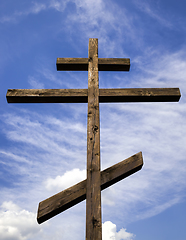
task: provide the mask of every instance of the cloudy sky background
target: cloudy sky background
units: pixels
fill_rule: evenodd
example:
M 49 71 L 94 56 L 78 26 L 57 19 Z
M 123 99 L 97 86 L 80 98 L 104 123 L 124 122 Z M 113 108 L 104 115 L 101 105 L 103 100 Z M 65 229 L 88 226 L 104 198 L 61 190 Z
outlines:
M 103 240 L 168 240 L 186 240 L 185 224 L 186 198 L 186 109 L 186 83 L 186 18 L 185 14 L 186 4 L 184 0 L 159 1 L 141 0 L 122 1 L 116 0 L 57 0 L 19 1 L 8 0 L 0 2 L 0 77 L 1 81 L 0 96 L 0 118 L 1 122 L 0 139 L 0 236 L 1 240 L 32 240 L 85 239 L 85 201 L 40 225 L 35 221 L 38 203 L 56 193 L 86 178 L 86 152 L 87 104 L 8 104 L 5 97 L 7 89 L 18 88 L 88 88 L 88 72 L 56 72 L 56 57 L 88 57 L 88 38 L 98 38 L 99 49 L 99 57 L 128 57 L 132 60 L 130 72 L 99 72 L 100 88 L 138 88 L 179 87 L 182 95 L 179 103 L 138 103 L 100 104 L 101 136 L 101 168 L 104 169 L 140 151 L 143 153 L 144 165 L 142 170 L 102 192 Z

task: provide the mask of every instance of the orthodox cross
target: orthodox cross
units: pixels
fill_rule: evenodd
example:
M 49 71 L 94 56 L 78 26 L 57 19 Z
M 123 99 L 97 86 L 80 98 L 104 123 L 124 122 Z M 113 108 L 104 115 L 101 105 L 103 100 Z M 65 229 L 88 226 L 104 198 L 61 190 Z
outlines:
M 140 152 L 100 172 L 100 131 L 99 108 L 99 102 L 158 102 L 179 101 L 181 95 L 178 88 L 144 88 L 140 89 L 136 88 L 132 89 L 99 89 L 99 82 L 98 71 L 129 71 L 130 67 L 130 59 L 124 58 L 98 58 L 98 39 L 89 39 L 89 51 L 88 58 L 57 58 L 57 70 L 66 71 L 88 71 L 88 89 L 9 89 L 7 93 L 7 99 L 8 103 L 88 103 L 87 138 L 87 179 L 39 203 L 37 222 L 41 223 L 49 219 L 63 211 L 86 199 L 86 240 L 102 240 L 101 203 L 101 190 L 106 188 L 141 169 L 143 164 L 142 153 Z

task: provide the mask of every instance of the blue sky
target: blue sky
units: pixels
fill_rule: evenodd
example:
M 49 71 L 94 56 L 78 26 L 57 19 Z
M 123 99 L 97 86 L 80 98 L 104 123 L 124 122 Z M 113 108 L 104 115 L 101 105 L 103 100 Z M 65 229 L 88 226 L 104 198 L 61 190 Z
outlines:
M 7 89 L 16 88 L 26 89 L 35 88 L 87 88 L 88 76 L 87 72 L 56 72 L 56 57 L 88 57 L 88 38 L 98 38 L 99 50 L 99 57 L 128 57 L 131 61 L 131 72 L 99 72 L 100 88 L 137 88 L 180 87 L 182 97 L 178 103 L 138 103 L 100 104 L 101 134 L 101 168 L 104 169 L 140 151 L 143 153 L 144 165 L 142 170 L 102 192 L 103 240 L 168 240 L 186 240 L 185 226 L 186 196 L 186 125 L 186 96 L 186 28 L 185 1 L 149 0 L 113 1 L 67 0 L 19 1 L 8 0 L 0 2 L 0 77 L 1 81 L 0 96 L 0 118 L 1 124 L 0 141 L 0 235 L 2 240 L 36 240 L 81 239 L 85 238 L 85 201 L 40 225 L 36 221 L 36 213 L 39 202 L 64 189 L 86 178 L 86 144 L 87 104 L 8 104 L 5 97 Z

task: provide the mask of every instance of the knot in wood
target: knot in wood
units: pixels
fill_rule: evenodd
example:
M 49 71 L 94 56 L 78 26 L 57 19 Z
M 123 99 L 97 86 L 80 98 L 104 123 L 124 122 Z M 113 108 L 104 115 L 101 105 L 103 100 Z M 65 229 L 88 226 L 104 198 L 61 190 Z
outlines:
M 98 126 L 94 125 L 96 126 L 93 126 L 93 131 L 94 133 L 98 131 Z
M 98 227 L 99 227 L 99 221 L 95 218 L 93 216 L 92 220 L 93 228 Z

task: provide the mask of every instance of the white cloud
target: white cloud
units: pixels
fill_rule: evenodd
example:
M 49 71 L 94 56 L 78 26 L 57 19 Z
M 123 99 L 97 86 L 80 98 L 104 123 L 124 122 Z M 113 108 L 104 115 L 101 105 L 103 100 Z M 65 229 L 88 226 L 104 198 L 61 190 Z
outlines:
M 3 202 L 0 209 L 0 236 L 1 240 L 25 240 L 33 237 L 39 233 L 40 232 L 40 228 L 38 226 L 36 222 L 36 218 L 35 214 L 24 209 L 22 209 L 11 201 L 7 202 Z
M 124 228 L 120 229 L 117 233 L 116 229 L 116 225 L 114 224 L 110 221 L 106 221 L 102 226 L 102 230 L 103 240 L 131 240 L 135 238 L 134 234 L 126 232 L 126 228 L 125 230 Z
M 47 179 L 46 183 L 45 181 L 45 186 L 47 190 L 60 191 L 61 191 L 71 186 L 72 186 L 77 183 L 86 179 L 86 170 L 81 170 L 77 168 L 74 169 L 70 171 L 66 171 L 63 176 L 57 176 L 55 179 L 51 178 Z

